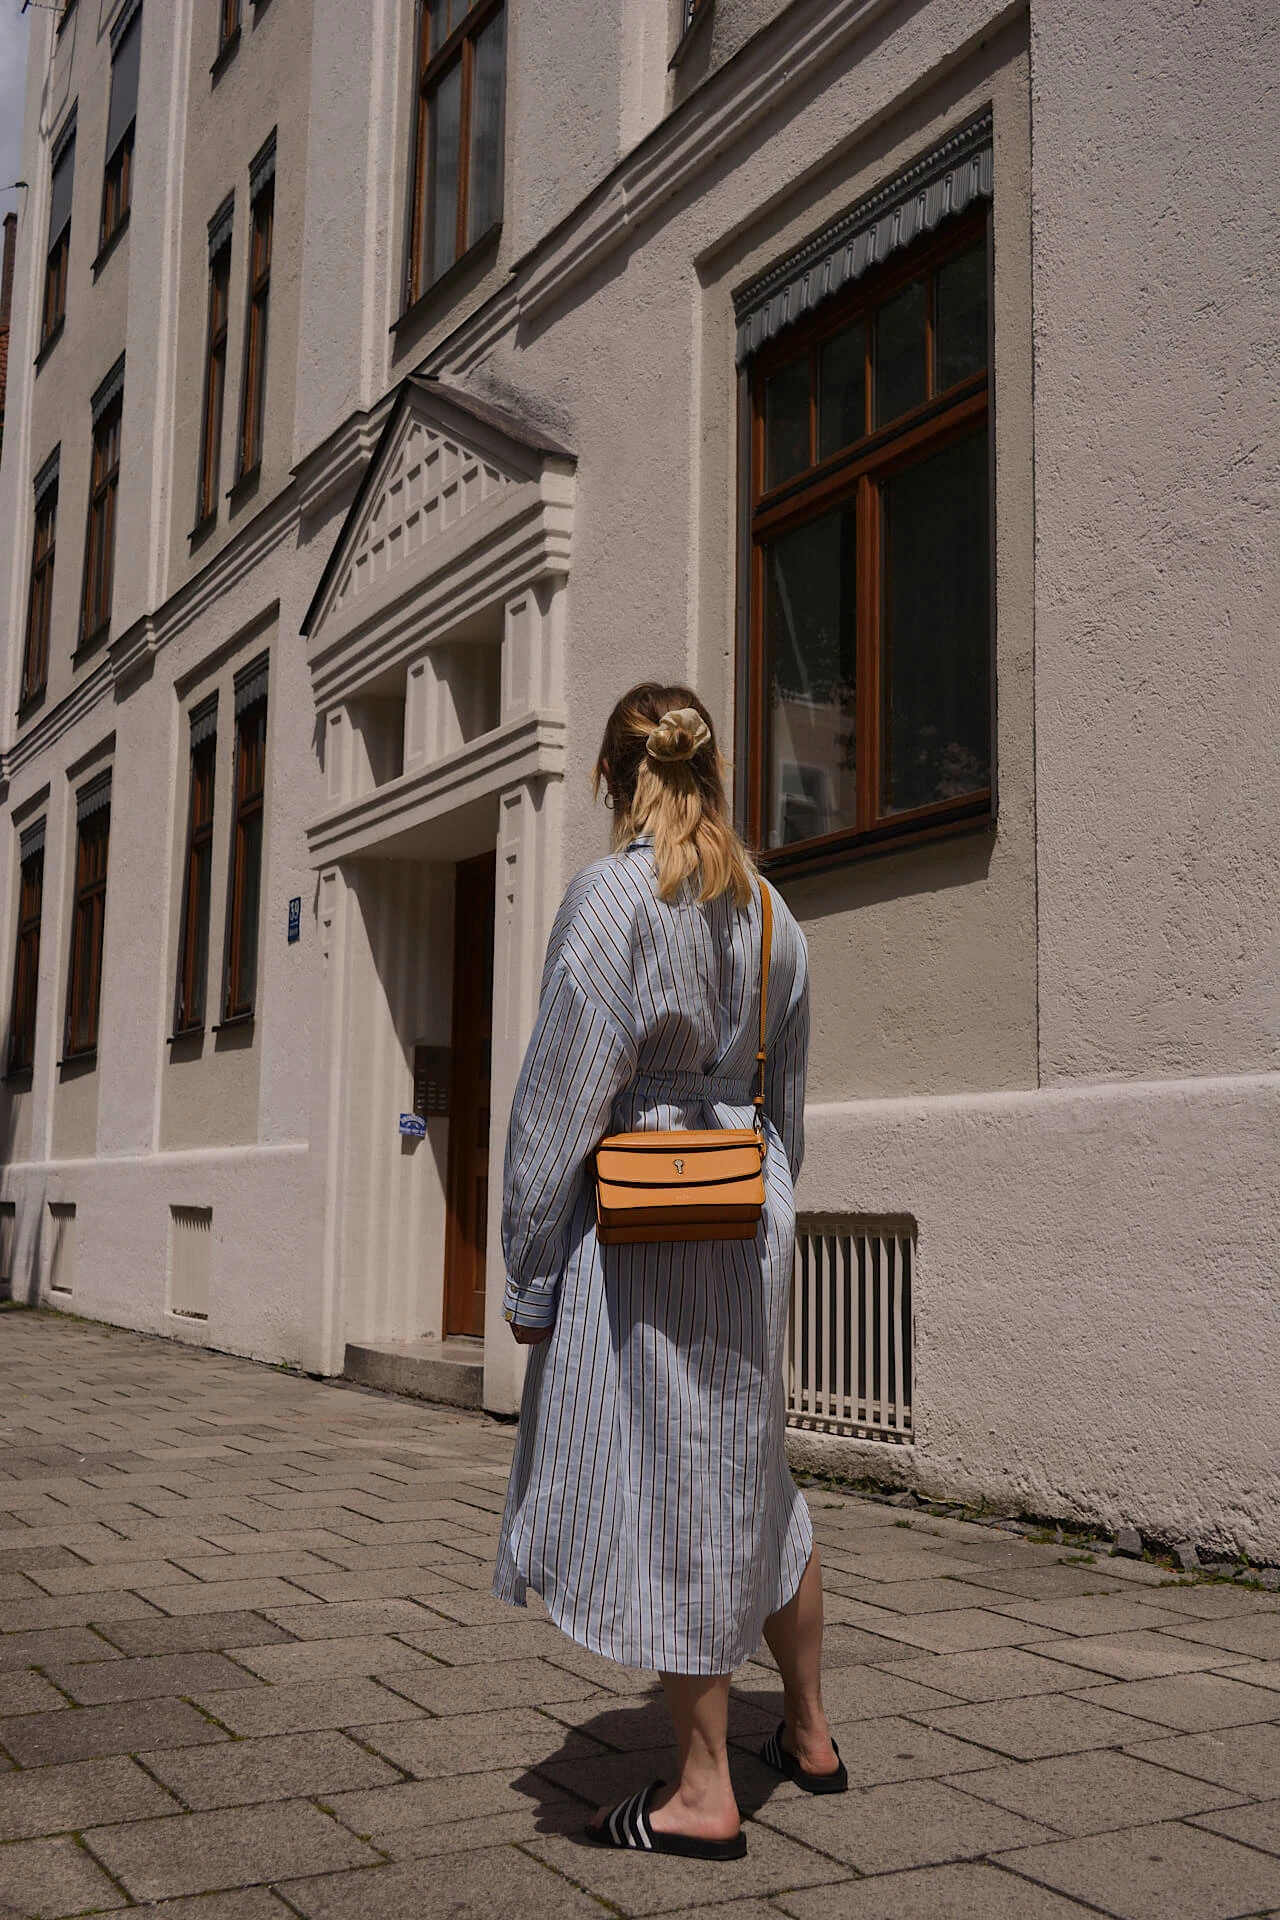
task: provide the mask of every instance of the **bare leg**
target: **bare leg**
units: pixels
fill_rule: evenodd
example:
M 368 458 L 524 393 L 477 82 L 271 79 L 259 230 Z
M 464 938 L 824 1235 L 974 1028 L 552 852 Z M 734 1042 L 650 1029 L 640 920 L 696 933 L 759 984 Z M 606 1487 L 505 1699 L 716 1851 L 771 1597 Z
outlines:
M 676 1782 L 656 1795 L 648 1813 L 654 1831 L 676 1833 L 709 1840 L 731 1840 L 740 1830 L 740 1820 L 729 1771 L 727 1752 L 727 1727 L 730 1675 L 712 1676 L 662 1674 L 663 1691 L 676 1730 L 680 1766 Z M 592 1824 L 600 1824 L 606 1810 L 601 1810 Z
M 792 1601 L 765 1621 L 764 1636 L 780 1670 L 784 1685 L 785 1747 L 795 1754 L 807 1772 L 834 1773 L 840 1764 L 832 1746 L 821 1690 L 821 1665 L 823 1622 L 823 1602 L 820 1559 L 816 1545 Z

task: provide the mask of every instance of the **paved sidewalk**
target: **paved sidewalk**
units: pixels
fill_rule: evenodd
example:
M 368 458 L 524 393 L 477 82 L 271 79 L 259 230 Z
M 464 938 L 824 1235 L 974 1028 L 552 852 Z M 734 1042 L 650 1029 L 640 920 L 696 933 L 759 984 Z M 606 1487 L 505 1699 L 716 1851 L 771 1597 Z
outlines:
M 577 1649 L 540 1615 L 501 1608 L 487 1592 L 512 1430 L 480 1416 L 414 1406 L 119 1331 L 42 1315 L 0 1315 L 0 1917 L 146 1911 L 179 1920 L 547 1920 L 689 1912 L 730 1920 L 1064 1920 L 1090 1912 L 1137 1920 L 1213 1920 L 1280 1912 L 1280 1594 L 1181 1583 L 1143 1563 L 1072 1564 L 1067 1550 L 820 1491 L 810 1496 L 828 1572 L 828 1698 L 854 1790 L 823 1801 L 781 1783 L 753 1755 L 779 1714 L 777 1676 L 763 1653 L 735 1676 L 733 1766 L 750 1838 L 746 1860 L 722 1866 L 599 1852 L 577 1837 L 588 1806 L 623 1795 L 672 1765 L 653 1681 Z

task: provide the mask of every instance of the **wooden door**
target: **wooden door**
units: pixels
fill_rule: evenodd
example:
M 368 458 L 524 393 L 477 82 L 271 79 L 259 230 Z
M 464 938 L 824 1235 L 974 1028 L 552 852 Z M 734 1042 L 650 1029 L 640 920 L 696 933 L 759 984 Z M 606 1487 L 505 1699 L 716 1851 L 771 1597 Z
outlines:
M 456 866 L 453 978 L 452 1083 L 448 1157 L 444 1335 L 483 1336 L 488 1193 L 496 855 L 490 853 Z

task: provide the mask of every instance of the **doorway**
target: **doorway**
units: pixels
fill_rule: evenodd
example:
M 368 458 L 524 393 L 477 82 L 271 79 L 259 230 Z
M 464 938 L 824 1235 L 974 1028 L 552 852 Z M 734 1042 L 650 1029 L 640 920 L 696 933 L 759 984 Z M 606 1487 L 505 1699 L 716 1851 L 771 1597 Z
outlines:
M 448 1148 L 444 1336 L 483 1337 L 488 1199 L 496 858 L 491 852 L 456 866 L 453 966 L 452 1087 Z

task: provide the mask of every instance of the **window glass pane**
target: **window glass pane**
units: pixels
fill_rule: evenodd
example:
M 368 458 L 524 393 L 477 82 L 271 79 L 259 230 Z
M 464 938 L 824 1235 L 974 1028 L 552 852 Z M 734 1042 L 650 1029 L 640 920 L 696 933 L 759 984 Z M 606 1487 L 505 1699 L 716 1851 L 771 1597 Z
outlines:
M 866 430 L 865 395 L 865 324 L 861 320 L 824 343 L 819 352 L 818 384 L 819 398 L 819 458 L 823 459 L 862 437 Z
M 128 127 L 135 119 L 139 73 L 142 14 L 138 12 L 118 45 L 113 57 L 106 151 L 109 159 L 114 154 Z
M 426 233 L 423 253 L 428 284 L 434 281 L 453 263 L 457 252 L 461 84 L 461 63 L 456 60 L 427 98 L 428 128 L 428 149 L 426 195 Z
M 239 1006 L 252 1007 L 255 996 L 263 815 L 258 812 L 242 823 L 242 914 L 235 983 Z
M 983 369 L 987 362 L 987 277 L 985 244 L 979 244 L 938 269 L 936 288 L 936 389 L 940 392 Z
M 765 386 L 765 486 L 772 489 L 810 465 L 810 362 L 807 354 L 795 360 L 767 379 Z
M 66 144 L 53 170 L 51 186 L 51 203 L 49 233 L 50 249 L 71 219 L 75 148 L 75 135 Z
M 437 51 L 447 37 L 449 30 L 449 9 L 448 0 L 427 0 L 428 30 L 428 53 L 431 54 Z
M 882 811 L 896 813 L 961 796 L 990 785 L 989 583 L 987 434 L 985 428 L 882 483 L 883 538 Z
M 924 280 L 915 280 L 880 308 L 875 317 L 875 425 L 885 425 L 926 400 L 926 301 Z
M 192 952 L 189 959 L 190 977 L 190 992 L 189 1003 L 184 1010 L 186 1024 L 195 1026 L 203 1022 L 205 1008 L 212 866 L 211 847 L 206 844 L 195 856 L 193 863 L 194 923 L 192 927 Z
M 765 554 L 766 587 L 765 634 L 768 688 L 767 844 L 775 848 L 856 824 L 855 759 L 856 553 L 855 510 L 850 505 L 822 516 L 769 544 Z
M 505 18 L 502 11 L 478 35 L 474 47 L 471 117 L 471 142 L 468 213 L 468 245 L 473 244 L 501 219 L 503 196 L 503 129 Z

